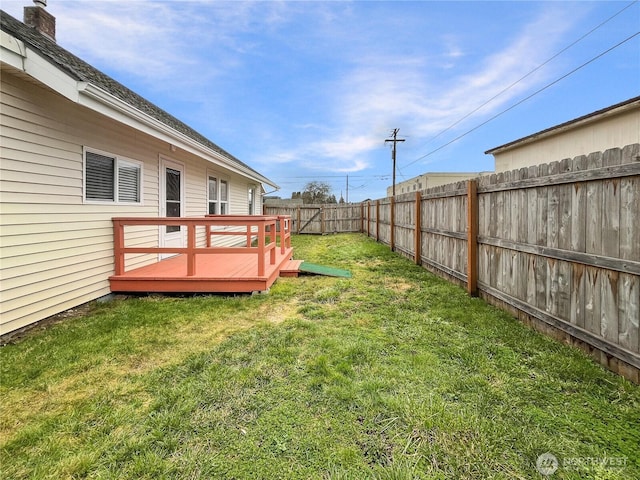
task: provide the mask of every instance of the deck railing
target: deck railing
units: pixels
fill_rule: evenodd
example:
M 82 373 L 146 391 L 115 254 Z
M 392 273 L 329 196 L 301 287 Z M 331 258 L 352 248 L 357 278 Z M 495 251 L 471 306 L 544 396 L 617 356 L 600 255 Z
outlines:
M 115 275 L 122 275 L 125 271 L 125 254 L 184 254 L 187 258 L 187 276 L 196 276 L 196 255 L 205 254 L 256 254 L 258 276 L 265 276 L 267 253 L 271 266 L 276 262 L 276 248 L 280 248 L 282 255 L 291 247 L 290 230 L 290 217 L 285 215 L 266 216 L 256 215 L 207 215 L 203 217 L 118 217 L 112 218 L 114 233 Z M 125 246 L 125 226 L 185 226 L 187 235 L 186 247 L 129 247 Z M 211 240 L 213 236 L 245 236 L 246 241 L 244 246 L 218 246 Z M 206 247 L 196 247 L 197 227 L 204 227 L 206 236 Z M 225 229 L 231 226 L 231 230 Z

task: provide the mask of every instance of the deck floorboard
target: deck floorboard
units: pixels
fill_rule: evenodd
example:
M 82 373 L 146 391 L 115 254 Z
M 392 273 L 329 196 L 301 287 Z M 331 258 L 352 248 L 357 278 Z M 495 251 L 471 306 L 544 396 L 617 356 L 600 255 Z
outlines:
M 114 275 L 109 278 L 112 292 L 155 292 L 159 293 L 184 292 L 233 293 L 243 292 L 264 291 L 271 287 L 280 274 L 280 270 L 288 264 L 293 254 L 293 248 L 287 248 L 283 254 L 278 246 L 275 262 L 272 266 L 269 261 L 269 254 L 265 254 L 266 262 L 264 275 L 258 276 L 257 255 L 248 253 L 230 254 L 204 254 L 196 256 L 196 272 L 194 276 L 187 276 L 187 255 L 177 255 L 152 264 L 130 270 L 121 275 Z

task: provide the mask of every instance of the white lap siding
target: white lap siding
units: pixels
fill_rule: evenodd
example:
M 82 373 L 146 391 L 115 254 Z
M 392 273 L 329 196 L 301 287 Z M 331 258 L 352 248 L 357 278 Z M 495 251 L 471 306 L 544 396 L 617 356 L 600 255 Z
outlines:
M 188 217 L 206 214 L 206 175 L 208 164 L 204 159 L 180 150 L 172 152 L 169 144 L 82 107 L 43 87 L 26 82 L 3 68 L 1 80 L 1 95 L 0 234 L 0 334 L 4 334 L 110 293 L 108 279 L 114 267 L 112 216 L 159 216 L 159 160 L 161 155 L 185 164 L 185 212 Z M 83 147 L 91 148 L 138 162 L 142 165 L 142 204 L 104 204 L 88 203 L 83 200 Z M 232 212 L 246 213 L 246 178 L 230 173 Z M 158 227 L 131 229 L 127 236 L 127 246 L 158 246 Z M 127 267 L 131 268 L 155 261 L 155 255 L 137 255 L 127 259 Z M 204 244 L 204 233 L 197 243 Z

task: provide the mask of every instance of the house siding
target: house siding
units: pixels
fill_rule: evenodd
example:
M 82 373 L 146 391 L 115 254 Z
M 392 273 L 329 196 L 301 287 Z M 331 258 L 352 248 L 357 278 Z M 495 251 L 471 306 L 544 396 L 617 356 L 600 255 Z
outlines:
M 640 104 L 635 107 L 619 113 L 594 118 L 577 125 L 546 134 L 526 142 L 494 153 L 496 172 L 502 172 L 547 162 L 551 159 L 558 161 L 580 155 L 587 155 L 592 152 L 603 151 L 625 145 L 640 143 Z
M 185 215 L 202 216 L 207 210 L 206 173 L 211 164 L 203 159 L 181 150 L 171 152 L 170 145 L 71 102 L 54 92 L 18 77 L 8 68 L 2 68 L 0 103 L 2 111 L 0 183 L 0 275 L 2 282 L 0 334 L 7 333 L 110 293 L 108 278 L 113 272 L 113 234 L 111 218 L 117 216 L 159 216 L 159 165 L 161 156 L 183 163 L 185 167 Z M 83 198 L 83 147 L 100 150 L 142 163 L 142 205 L 84 203 Z M 247 213 L 246 179 L 216 166 L 215 170 L 228 176 L 231 184 L 231 203 L 233 212 Z M 157 246 L 159 237 L 157 226 L 127 230 L 127 245 Z M 156 255 L 137 255 L 127 259 L 128 270 L 157 260 Z M 197 242 L 204 245 L 204 233 Z

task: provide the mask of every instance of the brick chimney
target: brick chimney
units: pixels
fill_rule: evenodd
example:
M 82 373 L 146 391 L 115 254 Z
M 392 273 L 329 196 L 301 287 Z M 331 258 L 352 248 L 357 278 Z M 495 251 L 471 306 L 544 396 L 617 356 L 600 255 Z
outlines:
M 24 23 L 28 26 L 35 29 L 40 33 L 52 40 L 55 41 L 55 17 L 45 10 L 46 4 L 46 0 L 33 0 L 34 6 L 28 7 L 24 7 Z

